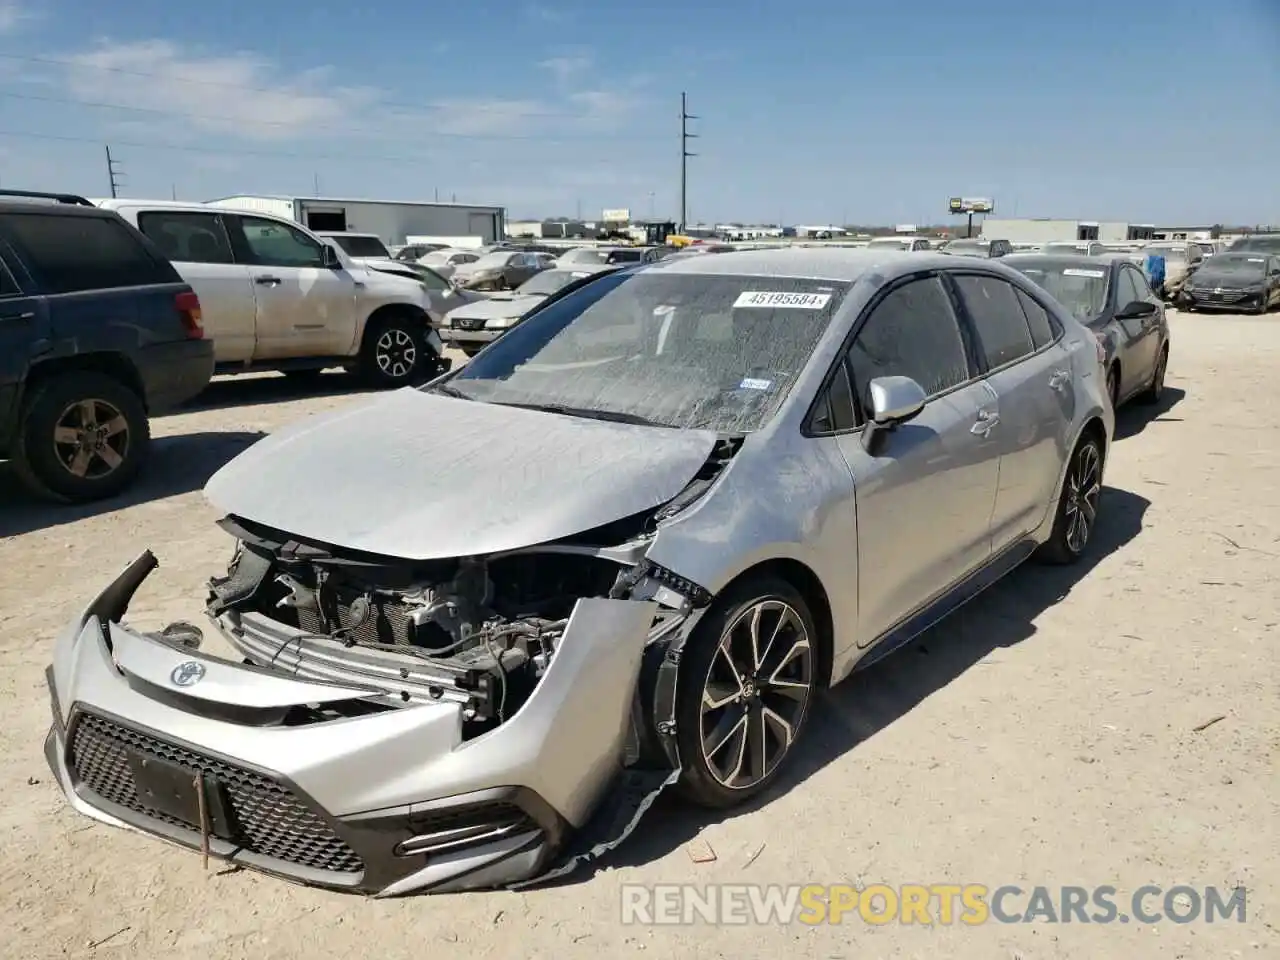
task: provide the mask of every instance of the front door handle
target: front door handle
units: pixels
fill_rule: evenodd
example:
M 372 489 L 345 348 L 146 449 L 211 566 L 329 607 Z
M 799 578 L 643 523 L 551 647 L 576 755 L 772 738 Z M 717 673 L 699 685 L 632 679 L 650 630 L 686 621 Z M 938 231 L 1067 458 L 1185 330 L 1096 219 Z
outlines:
M 992 429 L 999 424 L 1000 418 L 998 414 L 987 410 L 980 410 L 977 415 L 977 420 L 971 427 L 971 433 L 984 437 L 987 437 Z
M 280 284 L 281 282 L 280 278 L 269 275 L 263 275 L 255 278 L 255 283 L 259 285 L 272 286 Z
M 1060 391 L 1067 385 L 1070 379 L 1070 372 L 1065 370 L 1056 370 L 1049 379 L 1049 385 L 1052 389 Z
M 34 311 L 28 311 L 20 313 L 0 315 L 0 321 L 24 321 L 34 319 L 36 315 Z

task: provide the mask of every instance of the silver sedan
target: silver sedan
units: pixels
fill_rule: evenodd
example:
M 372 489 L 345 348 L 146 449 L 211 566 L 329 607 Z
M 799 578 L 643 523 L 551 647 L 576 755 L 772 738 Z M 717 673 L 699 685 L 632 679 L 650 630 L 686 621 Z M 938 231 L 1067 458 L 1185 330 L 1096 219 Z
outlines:
M 237 659 L 204 654 L 199 630 L 185 623 L 151 634 L 125 622 L 126 607 L 156 562 L 147 552 L 87 606 L 59 638 L 49 676 L 54 717 L 45 753 L 67 796 L 82 813 L 300 881 L 382 895 L 516 884 L 563 871 L 623 838 L 656 790 L 677 783 L 694 802 L 724 808 L 757 794 L 781 775 L 803 737 L 818 691 L 899 646 L 1033 555 L 1068 564 L 1084 555 L 1096 525 L 1114 423 L 1096 338 L 1031 281 L 997 261 L 869 250 L 795 249 L 730 253 L 625 269 L 547 300 L 458 373 L 305 421 L 260 441 L 221 470 L 205 489 L 236 546 L 229 570 L 212 580 L 206 611 Z

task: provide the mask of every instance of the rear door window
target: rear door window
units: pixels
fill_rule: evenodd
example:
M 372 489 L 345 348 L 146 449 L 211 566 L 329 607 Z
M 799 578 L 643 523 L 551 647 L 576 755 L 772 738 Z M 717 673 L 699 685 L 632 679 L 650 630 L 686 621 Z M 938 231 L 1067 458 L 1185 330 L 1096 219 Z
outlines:
M 1037 350 L 1054 341 L 1057 335 L 1056 326 L 1045 308 L 1030 296 L 1019 289 L 1015 291 L 1026 318 L 1032 337 L 1034 345 Z
M 1015 361 L 1033 352 L 1035 348 L 1026 316 L 1011 285 L 1000 278 L 970 274 L 953 276 L 957 289 L 974 326 L 981 354 L 984 358 L 988 369 L 994 369 Z
M 155 257 L 132 228 L 114 216 L 74 216 L 33 212 L 9 212 L 4 219 L 4 227 L 19 253 L 39 280 L 44 291 L 55 294 L 174 282 L 179 280 L 169 264 Z
M 219 215 L 210 213 L 194 213 L 178 211 L 153 211 L 140 213 L 138 217 L 138 227 L 171 261 L 218 264 L 232 264 L 234 260 L 230 244 Z

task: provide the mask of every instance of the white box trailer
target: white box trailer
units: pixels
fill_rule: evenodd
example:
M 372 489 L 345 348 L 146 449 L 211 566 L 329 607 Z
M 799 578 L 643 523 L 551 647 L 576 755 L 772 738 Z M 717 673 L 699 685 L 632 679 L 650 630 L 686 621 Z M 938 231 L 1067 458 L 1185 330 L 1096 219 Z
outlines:
M 387 245 L 403 245 L 413 236 L 480 237 L 483 243 L 491 243 L 503 239 L 505 234 L 505 211 L 502 207 L 447 203 L 249 195 L 240 195 L 208 201 L 207 205 L 250 212 L 259 211 L 287 217 L 313 230 L 377 234 Z

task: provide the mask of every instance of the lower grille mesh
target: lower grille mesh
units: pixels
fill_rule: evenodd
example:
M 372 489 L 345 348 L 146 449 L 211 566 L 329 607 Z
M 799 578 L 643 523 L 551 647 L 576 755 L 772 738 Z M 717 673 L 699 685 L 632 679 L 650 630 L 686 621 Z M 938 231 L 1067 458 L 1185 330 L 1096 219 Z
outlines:
M 217 781 L 226 791 L 238 833 L 237 842 L 247 851 L 299 866 L 336 873 L 362 873 L 363 861 L 314 810 L 303 804 L 291 791 L 268 777 L 142 733 L 93 714 L 80 714 L 71 735 L 70 764 L 83 785 L 104 799 L 152 819 L 197 832 L 200 826 L 149 808 L 139 801 L 128 756 L 130 750 L 201 772 Z

